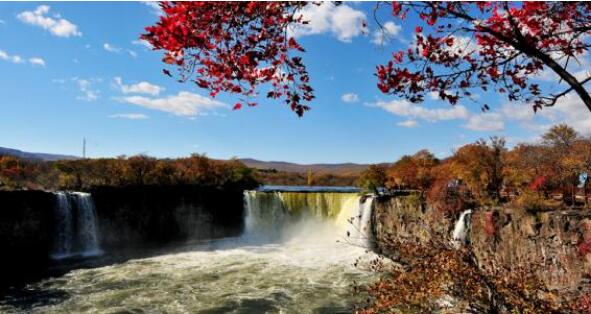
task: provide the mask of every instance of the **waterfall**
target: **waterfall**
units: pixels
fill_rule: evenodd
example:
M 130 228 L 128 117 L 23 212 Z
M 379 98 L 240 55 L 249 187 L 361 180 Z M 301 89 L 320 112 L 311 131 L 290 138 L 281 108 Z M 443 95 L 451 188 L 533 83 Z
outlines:
M 58 259 L 68 256 L 72 250 L 72 231 L 73 227 L 72 216 L 72 211 L 68 197 L 65 192 L 55 192 L 56 198 L 55 216 L 56 226 L 54 234 L 54 247 L 52 257 Z
M 92 197 L 89 193 L 75 192 L 56 192 L 55 222 L 53 259 L 60 259 L 74 257 L 83 257 L 100 255 L 102 252 L 99 247 L 97 222 L 96 213 Z
M 255 235 L 276 235 L 280 233 L 283 226 L 286 222 L 287 217 L 285 208 L 280 192 L 267 192 L 245 191 L 244 194 L 246 214 L 245 221 L 245 228 L 246 234 L 250 236 Z
M 461 213 L 459 218 L 454 227 L 452 235 L 452 239 L 453 243 L 456 247 L 460 247 L 461 245 L 466 243 L 469 224 L 469 220 L 472 212 L 472 210 L 466 210 Z
M 347 222 L 347 228 L 346 230 L 347 242 L 363 247 L 370 248 L 372 244 L 371 243 L 373 236 L 371 228 L 371 214 L 373 199 L 373 197 L 369 196 L 358 200 L 358 204 L 354 208 L 354 215 L 347 217 L 347 214 L 344 210 L 339 217 L 339 222 L 346 218 Z
M 261 190 L 244 192 L 245 214 L 245 237 L 253 239 L 263 239 L 280 240 L 288 238 L 299 231 L 306 230 L 306 236 L 321 229 L 330 229 L 339 241 L 349 243 L 360 246 L 369 247 L 371 235 L 370 227 L 372 198 L 368 197 L 362 202 L 358 193 L 349 192 L 327 191 L 320 192 L 298 191 L 293 187 L 288 191 L 269 191 Z M 322 236 L 327 236 L 326 231 Z
M 99 249 L 98 234 L 97 236 L 96 210 L 90 193 L 73 192 L 72 194 L 76 203 L 78 210 L 77 236 L 79 243 L 79 251 L 82 256 L 93 256 L 101 254 L 101 250 Z

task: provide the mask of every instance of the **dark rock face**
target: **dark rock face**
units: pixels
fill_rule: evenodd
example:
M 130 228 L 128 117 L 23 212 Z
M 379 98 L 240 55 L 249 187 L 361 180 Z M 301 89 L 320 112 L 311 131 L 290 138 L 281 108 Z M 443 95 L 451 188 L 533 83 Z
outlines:
M 480 208 L 474 210 L 471 216 L 468 233 L 468 243 L 481 267 L 509 267 L 520 264 L 525 265 L 537 264 L 542 266 L 539 274 L 549 289 L 555 289 L 566 294 L 579 291 L 589 291 L 591 287 L 591 252 L 581 252 L 581 243 L 591 240 L 591 211 L 570 210 L 532 214 L 507 208 L 498 208 L 492 209 Z M 430 236 L 450 238 L 457 217 L 447 218 L 437 211 L 429 208 L 415 195 L 410 195 L 385 196 L 374 200 L 373 217 L 373 230 L 379 250 L 386 255 L 397 258 L 396 252 L 391 252 L 379 241 L 389 237 L 406 238 L 410 236 L 423 240 Z M 431 229 L 432 233 L 425 232 L 426 226 Z
M 539 274 L 550 289 L 556 289 L 566 292 L 576 292 L 579 288 L 589 290 L 589 280 L 591 276 L 591 254 L 582 254 L 579 249 L 579 244 L 590 237 L 591 212 L 587 211 L 571 210 L 531 214 L 524 212 L 516 212 L 509 209 L 488 209 L 474 212 L 471 221 L 470 236 L 471 247 L 481 267 L 494 267 L 533 263 L 543 266 Z
M 96 208 L 100 248 L 107 254 L 112 250 L 131 248 L 152 247 L 176 241 L 200 240 L 241 235 L 243 227 L 243 190 L 238 188 L 223 189 L 193 186 L 132 186 L 117 188 L 97 188 L 90 191 Z M 2 253 L 0 260 L 0 290 L 14 284 L 23 283 L 43 277 L 55 262 L 50 259 L 54 244 L 57 223 L 55 215 L 57 200 L 55 193 L 40 191 L 0 191 L 0 249 Z
M 91 191 L 96 207 L 99 225 L 99 235 L 101 246 L 103 250 L 154 243 L 161 243 L 173 241 L 208 239 L 240 235 L 242 230 L 243 218 L 243 197 L 242 190 L 225 190 L 192 186 L 174 187 L 139 186 L 120 188 L 99 188 Z
M 374 200 L 372 214 L 372 225 L 378 251 L 388 255 L 388 249 L 380 240 L 389 237 L 396 237 L 402 239 L 412 237 L 421 240 L 425 240 L 433 235 L 445 237 L 451 232 L 454 222 L 450 219 L 445 218 L 443 214 L 438 211 L 430 209 L 423 203 L 418 194 L 414 193 L 404 193 L 392 196 L 380 196 Z M 431 234 L 426 230 L 431 229 Z
M 55 204 L 54 194 L 41 191 L 0 191 L 0 250 L 2 254 L 0 261 L 0 287 L 15 282 L 39 276 L 48 265 L 53 242 L 53 211 Z

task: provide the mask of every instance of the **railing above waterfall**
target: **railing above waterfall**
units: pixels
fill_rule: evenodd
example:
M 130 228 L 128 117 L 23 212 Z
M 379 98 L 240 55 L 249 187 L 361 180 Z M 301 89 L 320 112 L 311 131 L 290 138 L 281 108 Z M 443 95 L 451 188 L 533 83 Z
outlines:
M 308 192 L 315 193 L 327 192 L 336 193 L 358 193 L 363 191 L 359 188 L 351 186 L 292 186 L 270 185 L 264 185 L 256 189 L 256 191 L 263 192 L 299 192 L 304 193 Z

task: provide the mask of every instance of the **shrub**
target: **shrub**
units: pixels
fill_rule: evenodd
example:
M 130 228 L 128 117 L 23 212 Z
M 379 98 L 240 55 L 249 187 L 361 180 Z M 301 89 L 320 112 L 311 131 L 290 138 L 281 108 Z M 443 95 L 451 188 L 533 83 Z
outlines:
M 429 204 L 439 211 L 450 217 L 455 217 L 465 210 L 475 206 L 475 201 L 466 186 L 453 181 L 442 180 L 438 180 L 431 187 L 427 194 L 427 199 Z
M 494 212 L 490 211 L 485 213 L 484 218 L 484 222 L 483 226 L 485 233 L 489 236 L 494 236 L 496 232 L 494 217 L 493 213 Z
M 529 212 L 533 213 L 543 211 L 549 209 L 545 202 L 544 198 L 535 192 L 530 191 L 526 191 L 520 195 L 515 199 L 514 204 L 518 209 L 523 209 Z
M 580 255 L 583 256 L 584 256 L 590 252 L 591 252 L 591 239 L 586 239 L 588 240 L 584 240 L 577 246 Z

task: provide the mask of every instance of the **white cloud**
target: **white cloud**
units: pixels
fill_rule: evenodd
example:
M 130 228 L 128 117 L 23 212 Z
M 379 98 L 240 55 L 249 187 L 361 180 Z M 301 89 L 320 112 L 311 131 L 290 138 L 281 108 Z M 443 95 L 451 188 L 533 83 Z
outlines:
M 139 45 L 144 47 L 148 49 L 152 49 L 154 47 L 148 41 L 141 39 L 137 40 L 133 40 L 131 43 L 134 45 Z
M 5 21 L 0 19 L 0 24 L 3 25 L 7 23 Z
M 24 61 L 28 61 L 28 63 L 34 66 L 38 66 L 45 67 L 45 60 L 41 58 L 37 57 L 30 58 L 26 60 L 22 57 L 20 55 L 14 54 L 16 55 L 11 55 L 8 53 L 2 50 L 0 50 L 0 60 L 2 60 L 17 64 L 21 64 L 26 62 Z
M 432 91 L 428 93 L 429 98 L 432 100 L 441 100 L 440 96 L 439 98 L 439 93 L 437 92 Z
M 167 112 L 179 116 L 193 118 L 198 115 L 202 115 L 209 111 L 219 108 L 226 108 L 229 106 L 222 102 L 214 100 L 210 98 L 202 96 L 198 94 L 182 91 L 176 95 L 172 95 L 160 98 L 152 98 L 140 96 L 131 96 L 119 98 L 120 101 L 131 104 L 151 109 Z
M 475 41 L 470 37 L 463 36 L 457 35 L 449 35 L 453 40 L 452 46 L 443 45 L 442 50 L 450 54 L 457 54 L 460 56 L 466 56 L 476 54 L 480 51 Z M 414 38 L 408 47 L 414 51 L 418 49 L 418 54 L 422 59 L 423 47 L 418 45 L 416 35 L 420 35 L 421 37 L 426 38 L 425 34 L 419 33 L 420 34 L 415 34 Z
M 149 95 L 156 96 L 160 94 L 165 88 L 157 85 L 152 84 L 148 82 L 143 81 L 135 84 L 127 85 L 124 84 L 121 77 L 115 77 L 114 79 L 116 86 L 120 89 L 122 93 L 126 94 L 135 93 L 147 94 Z
M 453 106 L 446 104 L 444 108 L 432 108 L 426 107 L 421 104 L 414 104 L 406 100 L 393 100 L 388 102 L 382 101 L 368 105 L 383 109 L 398 116 L 407 117 L 407 120 L 397 123 L 397 125 L 405 127 L 414 127 L 418 126 L 418 120 L 422 120 L 430 122 L 453 120 L 462 120 L 466 122 L 461 127 L 476 131 L 502 131 L 505 127 L 505 115 L 498 112 L 490 112 L 475 114 L 462 105 L 455 105 Z
M 416 120 L 408 119 L 410 120 L 401 121 L 403 122 L 398 122 L 397 125 L 400 126 L 408 128 L 413 128 L 418 126 L 418 124 Z
M 90 102 L 92 101 L 96 101 L 99 97 L 100 92 L 96 89 L 93 88 L 93 86 L 94 80 L 91 80 L 76 78 L 71 79 L 76 82 L 80 91 L 83 94 L 79 96 L 76 99 Z
M 331 2 L 323 2 L 318 5 L 311 3 L 305 6 L 298 16 L 302 16 L 304 21 L 309 21 L 309 24 L 296 26 L 289 29 L 289 35 L 296 37 L 326 33 L 330 32 L 339 40 L 343 42 L 351 42 L 353 38 L 358 36 L 367 32 L 367 28 L 365 24 L 366 16 L 364 12 L 356 10 L 345 4 L 340 5 L 336 5 Z
M 472 115 L 464 126 L 465 128 L 476 131 L 500 131 L 504 130 L 505 126 L 503 118 L 501 114 L 493 112 L 487 112 L 476 115 Z
M 388 102 L 380 101 L 374 104 L 369 104 L 372 106 L 378 107 L 396 115 L 417 119 L 420 119 L 432 122 L 443 120 L 468 119 L 470 115 L 469 111 L 464 106 L 460 105 L 449 106 L 446 108 L 441 108 L 431 109 L 419 104 L 414 104 L 405 100 L 393 100 Z
M 142 4 L 146 5 L 151 8 L 152 13 L 159 16 L 163 14 L 163 12 L 159 5 L 159 2 L 157 1 L 141 1 Z
M 588 78 L 591 74 L 590 67 L 591 69 L 591 62 L 588 56 L 589 52 L 585 50 L 582 54 L 578 55 L 576 59 L 571 58 L 569 63 L 566 65 L 567 71 L 571 73 L 577 80 L 582 81 Z M 561 92 L 569 87 L 555 72 L 546 66 L 545 66 L 542 71 L 538 72 L 534 79 L 547 82 L 553 82 L 553 92 L 556 93 Z M 554 52 L 550 54 L 555 60 L 564 67 L 567 59 L 564 57 L 562 52 Z
M 398 35 L 401 29 L 401 26 L 396 24 L 391 21 L 387 21 L 381 28 L 374 31 L 373 36 L 371 42 L 377 45 L 382 45 L 388 43 L 392 39 Z
M 150 118 L 147 115 L 139 113 L 127 113 L 125 114 L 114 114 L 109 116 L 109 118 L 127 119 L 132 120 L 142 120 Z
M 475 41 L 470 37 L 464 36 L 451 36 L 454 40 L 453 45 L 446 49 L 450 52 L 455 52 L 462 56 L 471 55 L 471 54 L 479 51 L 479 48 Z
M 32 58 L 30 58 L 29 61 L 30 64 L 38 66 L 45 67 L 46 64 L 44 59 L 36 57 Z
M 14 63 L 23 63 L 24 61 L 22 57 L 18 55 L 11 55 L 6 52 L 2 50 L 0 50 L 0 60 L 8 61 Z
M 531 105 L 514 103 L 508 103 L 502 106 L 502 112 L 508 119 L 512 119 L 518 121 L 522 127 L 542 133 L 551 125 L 559 123 L 565 123 L 571 126 L 577 131 L 585 135 L 591 135 L 591 113 L 577 95 L 573 94 L 569 94 L 564 97 L 560 98 L 554 106 L 550 107 L 546 107 L 534 114 Z
M 506 117 L 511 120 L 515 120 L 523 122 L 528 121 L 534 119 L 535 114 L 531 105 L 524 104 L 512 102 L 510 102 L 501 106 L 500 112 Z M 542 110 L 538 116 L 543 114 L 547 114 L 547 110 Z
M 103 45 L 103 49 L 109 52 L 114 53 L 119 53 L 123 51 L 127 52 L 132 58 L 137 58 L 138 54 L 134 51 L 129 49 L 123 49 L 112 44 L 108 43 L 104 43 Z
M 67 38 L 73 36 L 82 36 L 82 33 L 79 31 L 77 26 L 69 21 L 58 16 L 54 18 L 47 15 L 49 13 L 50 7 L 46 5 L 39 5 L 35 11 L 25 11 L 18 14 L 17 18 L 23 22 L 32 25 L 38 26 L 48 31 L 54 36 Z
M 349 103 L 353 103 L 359 101 L 359 98 L 357 94 L 353 93 L 346 93 L 341 96 L 341 100 L 344 102 Z
M 118 53 L 121 51 L 121 48 L 116 47 L 108 43 L 104 43 L 103 46 L 104 49 L 109 52 Z

